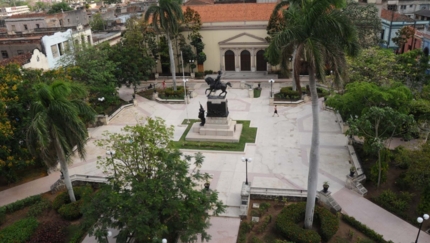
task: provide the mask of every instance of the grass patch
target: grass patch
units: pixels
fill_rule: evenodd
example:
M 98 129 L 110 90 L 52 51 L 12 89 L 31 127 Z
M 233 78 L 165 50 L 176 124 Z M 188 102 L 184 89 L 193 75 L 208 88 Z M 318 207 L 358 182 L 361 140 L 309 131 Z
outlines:
M 250 127 L 250 121 L 237 120 L 237 124 L 243 124 L 242 134 L 240 138 L 239 143 L 212 142 L 202 141 L 203 142 L 193 141 L 185 141 L 186 136 L 190 130 L 192 125 L 196 122 L 200 122 L 200 120 L 194 119 L 190 119 L 190 122 L 187 127 L 184 133 L 179 141 L 170 141 L 173 145 L 180 149 L 187 149 L 208 150 L 212 150 L 235 151 L 244 151 L 246 143 L 255 143 L 256 136 L 257 132 L 257 128 Z M 182 124 L 186 124 L 186 120 L 184 120 Z

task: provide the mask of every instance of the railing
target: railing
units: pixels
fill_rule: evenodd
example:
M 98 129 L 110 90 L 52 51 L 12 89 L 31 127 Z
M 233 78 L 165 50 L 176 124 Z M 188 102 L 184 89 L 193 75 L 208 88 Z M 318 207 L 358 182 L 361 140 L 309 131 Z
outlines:
M 71 176 L 70 177 L 71 183 L 75 182 L 76 181 L 84 182 L 101 183 L 105 183 L 107 182 L 107 178 L 103 176 L 85 175 L 75 174 Z M 58 179 L 50 188 L 52 193 L 53 192 L 54 192 L 61 188 L 65 186 L 64 183 L 63 179 Z
M 307 190 L 293 189 L 283 189 L 271 188 L 267 188 L 251 187 L 250 190 L 249 194 L 253 195 L 258 195 L 277 196 L 282 196 L 301 197 L 307 197 Z
M 119 112 L 126 108 L 133 106 L 135 104 L 127 104 L 122 106 L 118 109 L 110 116 L 108 118 L 109 121 L 113 119 Z

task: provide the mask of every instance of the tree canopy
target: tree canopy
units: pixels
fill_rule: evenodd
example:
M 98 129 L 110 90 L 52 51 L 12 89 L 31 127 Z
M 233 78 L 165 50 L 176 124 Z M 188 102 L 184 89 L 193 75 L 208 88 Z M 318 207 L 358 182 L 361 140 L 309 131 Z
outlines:
M 173 242 L 179 237 L 183 243 L 197 239 L 197 233 L 204 239 L 210 238 L 206 231 L 211 210 L 215 216 L 224 211 L 224 205 L 218 199 L 218 192 L 202 188 L 201 185 L 211 177 L 206 173 L 200 172 L 199 168 L 203 162 L 203 157 L 199 152 L 193 156 L 184 156 L 169 143 L 173 135 L 173 127 L 167 127 L 161 118 L 148 118 L 144 125 L 126 126 L 121 134 L 105 132 L 105 138 L 97 141 L 97 145 L 110 151 L 115 151 L 112 157 L 100 158 L 98 162 L 109 176 L 109 183 L 101 187 L 89 204 L 84 207 L 84 215 L 94 223 L 90 230 L 90 234 L 94 234 L 99 242 L 103 241 L 108 228 L 114 228 L 120 230 L 116 242 L 128 242 L 132 238 L 140 242 L 160 242 L 162 238 L 167 238 L 169 242 Z M 194 168 L 191 173 L 189 165 L 194 160 Z
M 61 3 L 57 3 L 53 4 L 48 12 L 48 14 L 58 13 L 61 12 L 73 10 L 66 2 L 59 2 Z

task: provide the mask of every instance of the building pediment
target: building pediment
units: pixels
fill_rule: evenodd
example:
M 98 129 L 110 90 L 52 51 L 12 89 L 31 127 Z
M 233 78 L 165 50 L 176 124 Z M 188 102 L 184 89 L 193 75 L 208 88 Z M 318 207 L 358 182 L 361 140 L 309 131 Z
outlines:
M 221 46 L 230 46 L 249 45 L 268 45 L 267 41 L 263 38 L 262 38 L 245 32 L 229 38 L 219 42 L 218 44 Z

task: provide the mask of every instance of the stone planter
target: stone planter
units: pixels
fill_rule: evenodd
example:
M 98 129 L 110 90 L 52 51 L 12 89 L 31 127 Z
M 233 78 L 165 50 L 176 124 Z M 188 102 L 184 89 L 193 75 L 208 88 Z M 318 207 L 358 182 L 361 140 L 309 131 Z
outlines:
M 193 71 L 191 74 L 191 78 L 195 78 L 195 73 Z
M 328 192 L 329 185 L 323 185 L 323 192 L 326 193 Z
M 158 79 L 159 75 L 158 73 L 155 73 L 155 78 Z
M 236 70 L 235 68 L 236 72 L 240 72 L 240 68 L 236 68 Z

